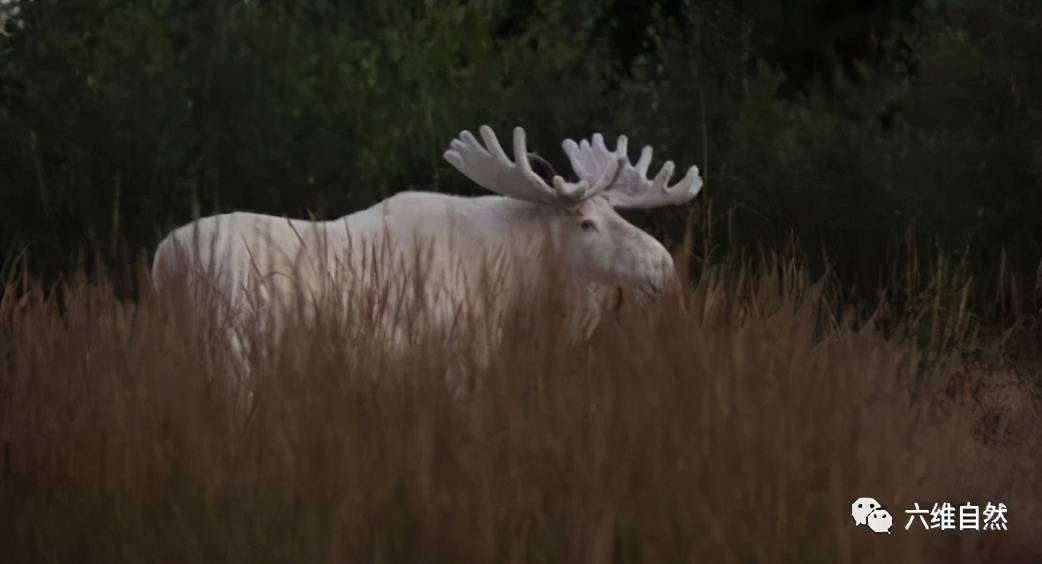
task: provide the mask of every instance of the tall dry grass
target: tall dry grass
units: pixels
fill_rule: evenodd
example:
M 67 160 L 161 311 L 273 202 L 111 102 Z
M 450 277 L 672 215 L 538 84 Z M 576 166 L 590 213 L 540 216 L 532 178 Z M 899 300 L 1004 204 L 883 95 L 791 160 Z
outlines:
M 1042 557 L 1042 426 L 1033 393 L 981 345 L 975 360 L 956 353 L 967 343 L 938 328 L 934 346 L 885 334 L 873 319 L 842 314 L 830 282 L 810 280 L 796 262 L 773 258 L 756 265 L 718 267 L 655 307 L 608 317 L 586 343 L 573 344 L 551 299 L 532 299 L 511 314 L 491 364 L 480 361 L 465 331 L 447 342 L 432 335 L 394 353 L 360 330 L 323 317 L 291 324 L 282 336 L 254 335 L 266 353 L 251 357 L 248 394 L 236 393 L 229 371 L 241 370 L 210 313 L 194 311 L 177 291 L 120 302 L 105 281 L 72 281 L 50 290 L 11 279 L 0 301 L 0 544 L 5 562 L 1033 562 Z M 1009 532 L 905 531 L 906 507 L 943 502 L 1004 502 L 1009 508 Z M 879 535 L 852 525 L 850 502 L 860 496 L 877 497 L 895 514 L 893 534 Z M 446 385 L 445 377 L 462 375 L 467 386 Z

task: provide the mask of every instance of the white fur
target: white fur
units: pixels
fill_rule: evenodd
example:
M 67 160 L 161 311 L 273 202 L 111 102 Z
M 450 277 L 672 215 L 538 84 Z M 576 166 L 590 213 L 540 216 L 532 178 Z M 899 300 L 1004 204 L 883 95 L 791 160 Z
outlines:
M 485 280 L 488 262 L 494 260 L 505 285 L 516 289 L 551 275 L 538 269 L 534 256 L 547 244 L 556 249 L 568 270 L 563 276 L 588 290 L 596 289 L 576 319 L 585 334 L 597 323 L 604 296 L 619 286 L 641 296 L 657 293 L 672 275 L 672 259 L 660 243 L 619 216 L 604 198 L 596 197 L 568 207 L 529 203 L 500 196 L 470 198 L 423 192 L 402 192 L 367 209 L 328 222 L 313 222 L 240 212 L 203 218 L 173 231 L 157 247 L 152 274 L 157 283 L 172 271 L 186 271 L 191 281 L 209 286 L 235 316 L 256 313 L 257 306 L 281 305 L 275 311 L 294 311 L 302 294 L 308 307 L 312 297 L 369 289 L 373 282 L 424 280 L 421 293 L 403 285 L 393 306 L 407 309 L 420 305 L 436 324 L 449 325 L 462 304 L 468 304 Z M 397 341 L 401 328 L 390 314 L 371 321 Z

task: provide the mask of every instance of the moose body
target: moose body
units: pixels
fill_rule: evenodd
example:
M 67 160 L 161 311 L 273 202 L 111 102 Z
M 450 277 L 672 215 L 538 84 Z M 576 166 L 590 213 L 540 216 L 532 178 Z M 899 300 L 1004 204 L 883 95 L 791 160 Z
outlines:
M 623 219 L 613 207 L 651 207 L 690 200 L 701 186 L 696 167 L 676 187 L 666 188 L 673 164 L 668 162 L 653 183 L 645 178 L 651 148 L 647 148 L 636 166 L 629 164 L 623 136 L 616 151 L 608 151 L 598 134 L 592 144 L 566 141 L 564 147 L 580 180 L 569 184 L 556 175 L 551 186 L 531 172 L 522 129 L 515 129 L 516 164 L 507 159 L 490 128 L 483 127 L 484 147 L 468 132 L 463 132 L 444 155 L 451 164 L 497 196 L 463 197 L 427 192 L 401 192 L 367 209 L 330 221 L 315 222 L 239 212 L 203 218 L 173 231 L 159 244 L 152 268 L 156 282 L 174 273 L 186 273 L 193 284 L 210 289 L 224 307 L 238 318 L 270 308 L 278 312 L 274 319 L 315 306 L 315 298 L 367 292 L 382 284 L 393 283 L 389 306 L 367 320 L 401 341 L 402 315 L 422 311 L 434 323 L 445 328 L 458 319 L 461 311 L 476 302 L 475 293 L 492 283 L 497 295 L 510 299 L 556 273 L 544 270 L 549 265 L 567 270 L 559 277 L 580 295 L 579 331 L 588 332 L 617 288 L 643 299 L 661 292 L 673 275 L 672 257 L 657 240 Z M 540 255 L 549 251 L 553 260 Z
M 472 198 L 425 192 L 402 192 L 359 212 L 323 223 L 240 212 L 207 217 L 175 230 L 160 243 L 153 266 L 153 277 L 156 281 L 187 272 L 192 282 L 214 291 L 220 305 L 239 315 L 254 313 L 260 304 L 280 318 L 303 300 L 305 308 L 337 291 L 363 293 L 384 290 L 396 298 L 395 308 L 405 315 L 412 300 L 422 300 L 434 322 L 445 326 L 475 299 L 476 289 L 499 280 L 500 301 L 505 305 L 508 292 L 534 287 L 551 273 L 541 272 L 537 265 L 561 264 L 539 254 L 552 251 L 560 221 L 539 205 L 494 195 Z M 614 287 L 584 280 L 582 286 L 583 306 L 604 301 Z M 594 323 L 598 313 L 592 305 L 575 314 L 584 327 Z M 422 279 L 422 295 L 417 295 L 407 282 Z M 634 228 L 636 237 L 649 237 Z

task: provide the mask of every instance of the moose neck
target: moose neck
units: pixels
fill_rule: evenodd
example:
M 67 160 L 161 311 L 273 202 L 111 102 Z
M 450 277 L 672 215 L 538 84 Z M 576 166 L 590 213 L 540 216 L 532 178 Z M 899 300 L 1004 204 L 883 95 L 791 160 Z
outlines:
M 527 202 L 500 196 L 487 196 L 476 198 L 469 198 L 469 207 L 460 213 L 466 216 L 469 227 L 479 233 L 489 247 L 514 247 L 519 245 L 537 245 L 546 242 L 547 238 L 555 238 L 559 221 L 564 212 L 551 206 Z

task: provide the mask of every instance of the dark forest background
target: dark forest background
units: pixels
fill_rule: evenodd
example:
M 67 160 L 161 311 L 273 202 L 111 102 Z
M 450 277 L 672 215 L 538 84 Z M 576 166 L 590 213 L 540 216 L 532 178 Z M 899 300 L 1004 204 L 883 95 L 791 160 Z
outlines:
M 918 269 L 948 268 L 972 283 L 971 300 L 983 316 L 1036 311 L 1032 290 L 1042 250 L 1042 6 L 1035 0 L 677 0 L 295 1 L 93 0 L 18 0 L 4 4 L 6 35 L 0 35 L 0 253 L 50 281 L 95 260 L 114 271 L 149 253 L 167 230 L 201 214 L 242 209 L 300 217 L 331 218 L 351 213 L 401 189 L 420 189 L 473 194 L 478 190 L 440 159 L 445 145 L 462 129 L 489 123 L 502 133 L 517 123 L 529 129 L 530 145 L 565 171 L 559 140 L 599 131 L 655 146 L 657 157 L 702 167 L 705 190 L 692 205 L 627 216 L 674 245 L 694 221 L 696 265 L 798 245 L 808 266 L 860 294 L 893 293 Z

